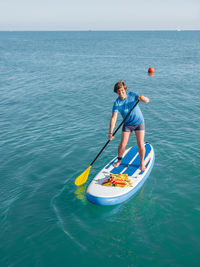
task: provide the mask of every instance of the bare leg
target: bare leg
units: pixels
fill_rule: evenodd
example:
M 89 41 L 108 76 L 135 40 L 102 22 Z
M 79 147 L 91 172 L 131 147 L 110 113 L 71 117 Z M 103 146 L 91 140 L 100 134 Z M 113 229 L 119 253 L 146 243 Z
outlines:
M 140 158 L 140 167 L 143 172 L 146 168 L 145 167 L 144 160 L 145 152 L 144 139 L 145 131 L 143 130 L 139 130 L 141 131 L 135 131 L 137 142 Z
M 123 132 L 122 130 L 121 140 L 120 144 L 118 148 L 118 157 L 122 157 L 125 151 L 126 146 L 128 142 L 129 138 L 131 134 L 131 132 Z M 117 167 L 120 165 L 121 161 L 122 160 L 119 160 L 112 166 Z

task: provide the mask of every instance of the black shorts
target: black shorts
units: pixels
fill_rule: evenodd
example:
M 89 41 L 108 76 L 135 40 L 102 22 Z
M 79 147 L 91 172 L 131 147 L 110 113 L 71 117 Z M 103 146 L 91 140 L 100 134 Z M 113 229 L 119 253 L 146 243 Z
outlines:
M 137 131 L 145 130 L 145 124 L 143 121 L 141 124 L 135 125 L 123 125 L 122 131 L 124 132 L 128 132 Z

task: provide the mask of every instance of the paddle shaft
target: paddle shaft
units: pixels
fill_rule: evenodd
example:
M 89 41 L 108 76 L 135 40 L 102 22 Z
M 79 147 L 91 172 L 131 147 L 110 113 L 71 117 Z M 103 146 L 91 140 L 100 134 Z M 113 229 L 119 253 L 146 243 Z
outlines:
M 137 100 L 137 101 L 133 107 L 131 109 L 123 120 L 119 125 L 115 131 L 114 130 L 113 136 L 115 135 L 125 121 L 136 106 L 139 102 L 141 100 Z M 97 159 L 109 143 L 111 140 L 108 140 L 106 143 L 95 158 L 90 165 L 91 167 Z

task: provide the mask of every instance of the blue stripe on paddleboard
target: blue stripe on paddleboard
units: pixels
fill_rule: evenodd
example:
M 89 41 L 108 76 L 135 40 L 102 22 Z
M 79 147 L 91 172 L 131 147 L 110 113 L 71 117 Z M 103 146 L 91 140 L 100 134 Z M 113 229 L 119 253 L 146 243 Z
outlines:
M 128 176 L 132 176 L 135 172 L 140 166 L 140 156 L 138 155 L 135 159 L 128 167 L 124 173 L 124 174 L 128 174 Z M 151 150 L 151 148 L 150 144 L 145 144 L 145 157 L 144 157 L 145 159 Z
M 134 148 L 133 146 L 125 156 L 126 157 L 122 158 L 121 164 L 117 167 L 115 167 L 112 171 L 113 174 L 120 174 L 133 158 L 136 155 L 138 151 L 138 146 L 134 146 Z

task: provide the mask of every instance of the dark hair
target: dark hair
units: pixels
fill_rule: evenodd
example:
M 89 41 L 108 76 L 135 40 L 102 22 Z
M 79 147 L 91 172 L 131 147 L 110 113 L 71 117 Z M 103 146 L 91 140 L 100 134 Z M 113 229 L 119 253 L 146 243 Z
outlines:
M 115 84 L 114 88 L 114 92 L 117 93 L 117 92 L 120 88 L 124 87 L 125 91 L 127 88 L 127 87 L 125 83 L 126 82 L 124 82 L 121 80 Z

